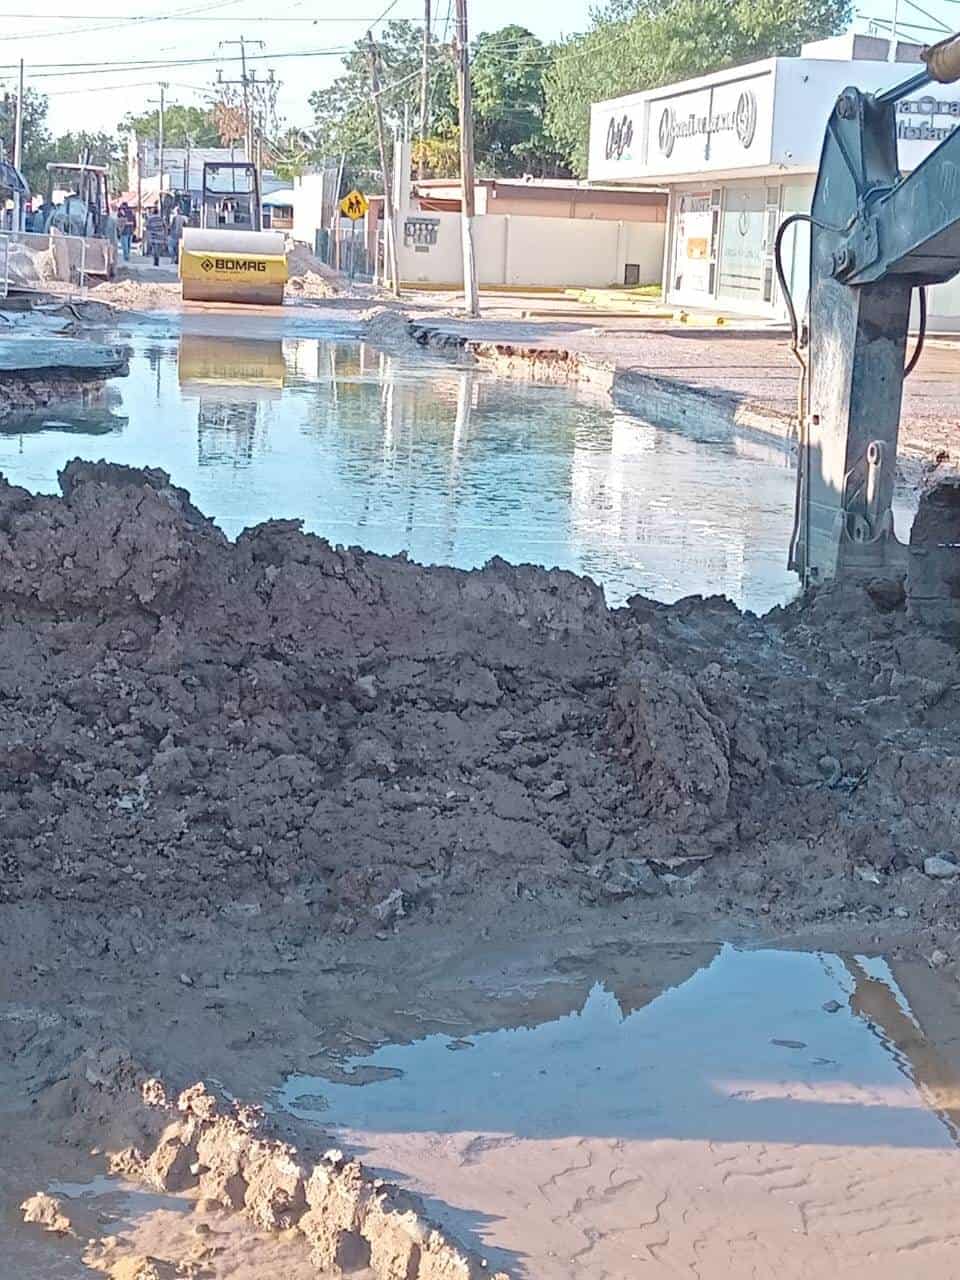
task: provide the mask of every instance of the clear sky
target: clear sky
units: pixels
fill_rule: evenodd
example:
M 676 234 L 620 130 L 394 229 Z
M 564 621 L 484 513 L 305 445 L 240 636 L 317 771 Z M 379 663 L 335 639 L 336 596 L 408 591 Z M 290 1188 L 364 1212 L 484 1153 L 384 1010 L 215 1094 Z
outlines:
M 219 48 L 219 41 L 246 37 L 264 42 L 265 50 L 255 49 L 257 71 L 273 68 L 283 84 L 279 107 L 289 123 L 309 124 L 307 97 L 311 89 L 329 84 L 339 70 L 339 51 L 357 39 L 383 14 L 388 0 L 354 0 L 351 6 L 332 0 L 275 0 L 269 7 L 260 0 L 77 0 L 30 0 L 0 0 L 0 89 L 15 85 L 15 61 L 21 57 L 26 61 L 27 82 L 49 94 L 51 124 L 56 133 L 71 129 L 112 130 L 127 110 L 142 110 L 157 93 L 157 81 L 168 81 L 168 100 L 198 104 L 221 66 L 225 79 L 236 76 L 237 64 L 226 60 L 238 50 Z M 518 20 L 544 38 L 554 38 L 586 28 L 591 0 L 471 0 L 470 19 L 473 34 Z M 899 21 L 918 24 L 903 31 L 924 40 L 936 39 L 935 28 L 960 29 L 960 0 L 899 0 Z M 858 0 L 859 28 L 871 17 L 890 20 L 897 0 Z M 422 0 L 393 0 L 388 16 L 422 19 Z M 452 0 L 433 0 L 442 32 Z M 84 70 L 83 65 L 106 61 L 114 64 L 108 69 Z M 193 65 L 157 65 L 192 61 Z
M 168 100 L 198 104 L 221 66 L 225 80 L 237 77 L 236 48 L 219 49 L 219 42 L 243 36 L 264 42 L 265 48 L 252 50 L 258 74 L 272 67 L 282 84 L 279 108 L 289 123 L 307 125 L 311 116 L 306 101 L 311 89 L 329 84 L 340 68 L 339 52 L 361 37 L 387 8 L 386 0 L 276 0 L 268 5 L 261 0 L 77 0 L 0 0 L 0 89 L 15 87 L 15 60 L 25 59 L 27 82 L 49 95 L 51 125 L 56 133 L 72 129 L 111 130 L 128 110 L 145 109 L 145 99 L 157 97 L 157 81 L 168 81 Z M 469 9 L 472 35 L 518 21 L 544 38 L 555 38 L 587 27 L 589 0 L 475 0 Z M 393 0 L 388 17 L 423 20 L 423 0 Z M 448 25 L 449 0 L 432 0 L 440 32 Z M 82 73 L 81 64 L 106 60 L 119 65 L 107 72 Z M 194 59 L 222 59 L 206 63 L 161 67 L 156 63 Z M 178 14 L 157 21 L 140 18 Z M 316 56 L 288 56 L 311 52 Z

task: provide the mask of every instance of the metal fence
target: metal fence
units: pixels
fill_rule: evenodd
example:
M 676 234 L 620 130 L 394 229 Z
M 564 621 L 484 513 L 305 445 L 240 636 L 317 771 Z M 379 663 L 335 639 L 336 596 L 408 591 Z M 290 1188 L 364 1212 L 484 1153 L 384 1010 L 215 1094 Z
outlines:
M 334 228 L 317 230 L 314 253 L 326 264 L 337 269 L 351 279 L 369 281 L 372 277 L 372 268 L 367 251 L 366 218 L 353 222 L 339 218 Z
M 16 232 L 0 232 L 0 297 L 7 297 L 11 294 L 36 292 L 57 294 L 69 297 L 85 297 L 90 283 L 113 275 L 116 259 L 116 246 L 112 241 L 97 238 L 66 235 L 54 230 L 48 233 Z

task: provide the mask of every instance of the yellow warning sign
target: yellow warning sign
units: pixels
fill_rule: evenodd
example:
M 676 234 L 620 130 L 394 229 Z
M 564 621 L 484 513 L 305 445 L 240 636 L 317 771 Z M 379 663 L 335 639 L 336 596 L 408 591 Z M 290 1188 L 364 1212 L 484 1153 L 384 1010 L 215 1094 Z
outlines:
M 352 189 L 340 202 L 341 213 L 352 221 L 358 220 L 365 215 L 369 207 L 369 202 L 363 193 L 356 189 Z

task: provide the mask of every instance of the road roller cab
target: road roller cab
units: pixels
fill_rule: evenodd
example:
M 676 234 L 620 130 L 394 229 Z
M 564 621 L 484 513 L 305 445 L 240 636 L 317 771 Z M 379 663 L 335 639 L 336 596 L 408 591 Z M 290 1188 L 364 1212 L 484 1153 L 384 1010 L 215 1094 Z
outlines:
M 211 163 L 204 164 L 200 227 L 184 228 L 179 265 L 183 300 L 282 305 L 287 269 L 284 236 L 279 233 L 262 231 L 259 181 L 256 166 L 245 162 Z

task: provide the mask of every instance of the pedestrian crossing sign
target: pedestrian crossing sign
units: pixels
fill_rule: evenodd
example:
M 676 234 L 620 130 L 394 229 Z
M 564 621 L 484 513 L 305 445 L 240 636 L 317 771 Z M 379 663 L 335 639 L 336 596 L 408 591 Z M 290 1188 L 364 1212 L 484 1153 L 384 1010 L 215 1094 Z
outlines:
M 352 221 L 358 220 L 364 216 L 368 210 L 370 204 L 364 194 L 356 189 L 352 189 L 340 202 L 341 213 Z

